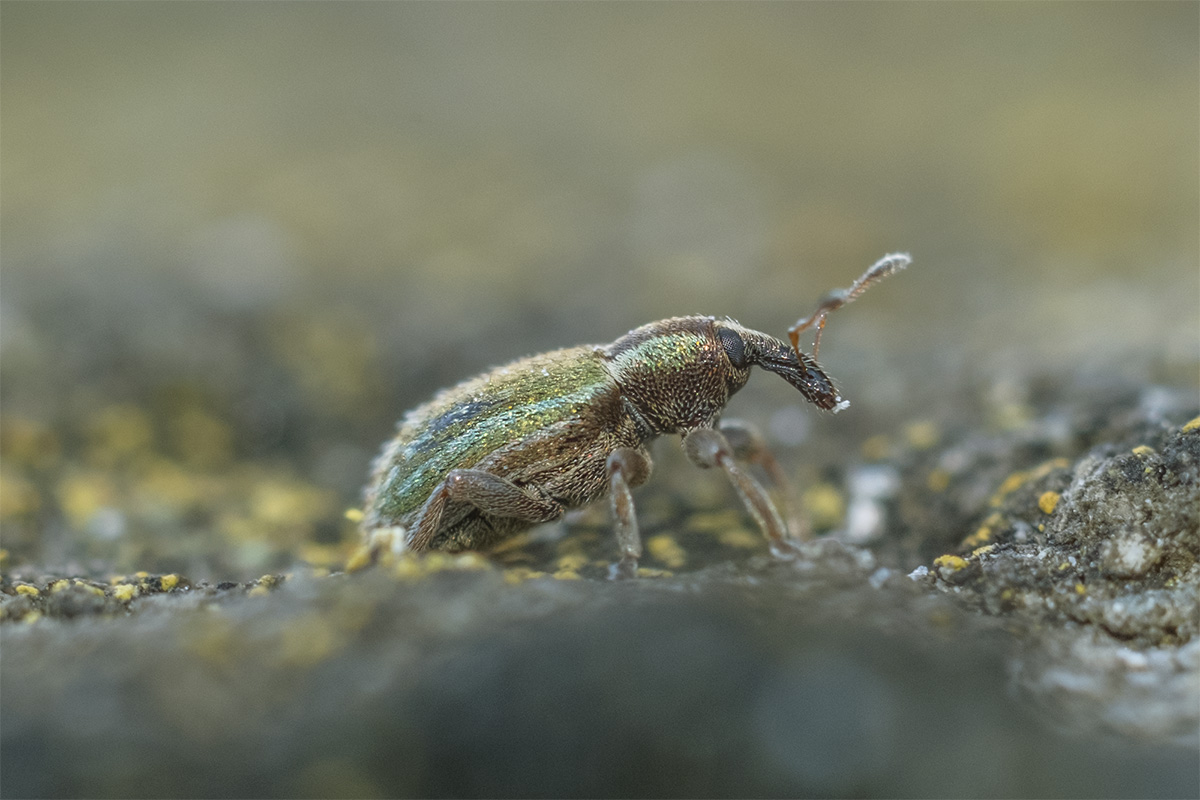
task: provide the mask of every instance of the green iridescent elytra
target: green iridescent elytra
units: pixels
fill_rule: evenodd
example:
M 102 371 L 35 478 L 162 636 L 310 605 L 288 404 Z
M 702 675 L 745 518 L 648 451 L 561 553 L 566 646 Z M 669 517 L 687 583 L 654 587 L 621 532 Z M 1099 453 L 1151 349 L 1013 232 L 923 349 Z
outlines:
M 521 442 L 578 420 L 581 409 L 611 401 L 618 389 L 599 355 L 590 347 L 576 347 L 534 356 L 485 374 L 438 394 L 432 401 L 408 413 L 400 427 L 399 434 L 386 454 L 387 473 L 381 488 L 380 514 L 399 519 L 416 511 L 452 468 L 471 468 L 515 442 Z
M 762 440 L 738 427 L 738 449 L 716 427 L 728 401 L 746 382 L 754 365 L 780 375 L 819 408 L 839 410 L 846 405 L 821 367 L 795 346 L 727 319 L 694 316 L 666 319 L 636 328 L 609 345 L 567 348 L 521 359 L 445 390 L 404 416 L 397 433 L 376 460 L 366 494 L 363 528 L 373 541 L 389 540 L 393 548 L 458 550 L 482 548 L 532 525 L 560 518 L 565 512 L 610 494 L 618 540 L 622 548 L 621 575 L 635 569 L 641 546 L 629 490 L 647 480 L 652 466 L 646 444 L 662 434 L 682 434 L 685 452 L 700 467 L 721 467 L 778 552 L 786 549 L 787 527 L 762 487 L 735 463 L 735 457 L 748 455 L 764 463 Z M 855 297 L 871 282 L 907 264 L 907 257 L 889 256 L 869 270 L 850 290 L 829 295 L 813 317 L 797 326 L 824 325 L 824 315 Z

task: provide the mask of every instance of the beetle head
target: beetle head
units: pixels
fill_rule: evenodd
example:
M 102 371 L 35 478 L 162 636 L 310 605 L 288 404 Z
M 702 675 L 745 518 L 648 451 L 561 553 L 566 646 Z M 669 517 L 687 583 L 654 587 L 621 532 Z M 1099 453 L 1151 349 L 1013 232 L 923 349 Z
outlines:
M 642 420 L 657 433 L 675 432 L 712 424 L 719 417 L 730 397 L 745 385 L 755 364 L 779 375 L 801 391 L 805 398 L 820 408 L 840 410 L 844 405 L 832 382 L 810 357 L 795 352 L 786 343 L 728 320 L 697 316 L 666 319 L 636 329 L 600 350 L 611 364 L 610 368 L 626 399 L 636 407 Z

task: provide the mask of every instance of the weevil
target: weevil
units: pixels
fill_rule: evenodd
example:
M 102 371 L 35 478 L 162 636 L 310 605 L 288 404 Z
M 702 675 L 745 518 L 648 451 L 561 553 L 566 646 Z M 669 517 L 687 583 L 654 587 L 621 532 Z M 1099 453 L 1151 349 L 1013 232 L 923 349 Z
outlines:
M 766 466 L 773 482 L 780 483 L 783 476 L 761 437 L 746 425 L 721 420 L 722 411 L 756 366 L 779 375 L 819 408 L 836 412 L 849 405 L 814 358 L 828 314 L 859 296 L 867 287 L 910 264 L 907 254 L 891 254 L 874 264 L 849 288 L 828 293 L 813 314 L 792 326 L 789 344 L 724 317 L 692 316 L 669 318 L 638 327 L 610 344 L 579 346 L 534 355 L 494 369 L 442 392 L 407 414 L 374 463 L 367 489 L 362 526 L 376 553 L 387 542 L 411 551 L 484 549 L 526 528 L 561 518 L 565 512 L 609 496 L 620 555 L 611 572 L 615 578 L 635 575 L 642 550 L 631 490 L 647 481 L 653 467 L 647 445 L 662 434 L 680 434 L 685 455 L 700 468 L 720 467 L 779 557 L 789 557 L 796 548 L 786 523 L 764 487 L 738 462 L 755 461 Z M 816 325 L 813 358 L 799 350 L 799 332 Z

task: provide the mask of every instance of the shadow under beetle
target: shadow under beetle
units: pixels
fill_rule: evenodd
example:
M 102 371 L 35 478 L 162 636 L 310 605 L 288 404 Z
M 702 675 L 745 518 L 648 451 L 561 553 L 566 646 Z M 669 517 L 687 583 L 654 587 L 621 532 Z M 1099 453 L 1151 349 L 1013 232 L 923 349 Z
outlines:
M 783 479 L 761 436 L 743 424 L 719 421 L 728 400 L 747 382 L 752 365 L 780 375 L 816 407 L 836 412 L 848 406 L 815 359 L 827 315 L 859 296 L 869 286 L 911 263 L 907 254 L 891 254 L 878 261 L 849 288 L 828 293 L 814 313 L 789 329 L 790 344 L 727 319 L 704 316 L 673 317 L 636 328 L 609 345 L 574 347 L 531 356 L 497 368 L 442 392 L 406 415 L 373 466 L 362 525 L 374 555 L 388 542 L 397 549 L 458 551 L 484 548 L 533 525 L 558 519 L 567 511 L 610 495 L 620 558 L 612 573 L 620 578 L 635 575 L 642 548 L 630 489 L 646 482 L 652 470 L 647 444 L 662 434 L 680 434 L 687 457 L 700 468 L 721 467 L 768 540 L 773 554 L 787 558 L 795 549 L 786 524 L 762 485 L 737 463 L 744 459 L 764 464 L 775 483 Z M 813 358 L 799 351 L 799 332 L 816 326 Z

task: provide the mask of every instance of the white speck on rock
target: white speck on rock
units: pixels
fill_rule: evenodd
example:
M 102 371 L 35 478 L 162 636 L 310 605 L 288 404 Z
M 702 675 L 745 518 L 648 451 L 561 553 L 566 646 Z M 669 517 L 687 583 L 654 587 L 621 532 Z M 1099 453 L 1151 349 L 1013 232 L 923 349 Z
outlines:
M 868 582 L 873 588 L 877 589 L 881 588 L 892 574 L 891 570 L 885 567 L 880 567 L 868 577 Z

